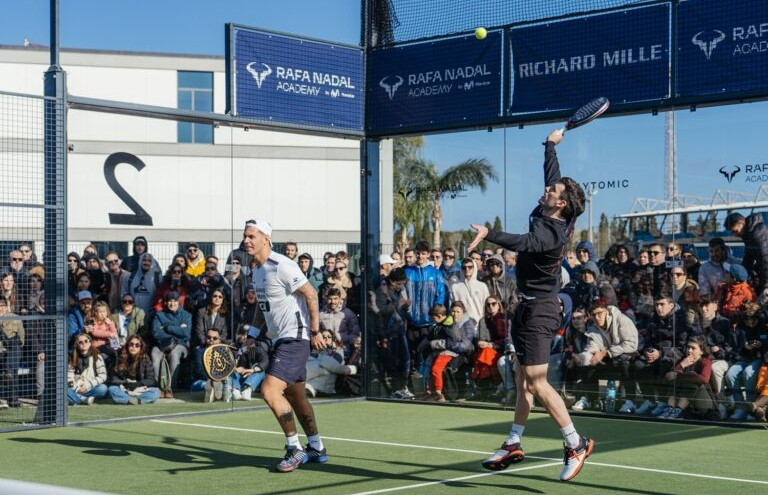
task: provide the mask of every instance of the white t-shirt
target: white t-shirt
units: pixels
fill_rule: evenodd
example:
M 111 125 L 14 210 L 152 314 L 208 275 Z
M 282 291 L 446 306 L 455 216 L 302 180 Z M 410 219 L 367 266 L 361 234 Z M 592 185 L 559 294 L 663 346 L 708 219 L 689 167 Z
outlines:
M 264 315 L 268 329 L 267 336 L 274 341 L 287 338 L 309 340 L 309 312 L 304 297 L 295 293 L 300 287 L 309 282 L 296 263 L 287 257 L 271 251 L 263 265 L 254 267 L 252 274 L 252 282 L 254 286 L 259 306 Z

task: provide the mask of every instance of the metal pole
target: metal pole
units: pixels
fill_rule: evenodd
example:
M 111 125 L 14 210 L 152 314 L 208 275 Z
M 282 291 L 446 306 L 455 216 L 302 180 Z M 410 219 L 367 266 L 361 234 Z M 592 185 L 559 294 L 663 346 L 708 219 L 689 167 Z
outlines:
M 50 0 L 50 65 L 44 77 L 44 163 L 44 232 L 43 237 L 45 249 L 43 259 L 46 270 L 45 284 L 46 302 L 43 343 L 45 354 L 43 395 L 40 399 L 35 419 L 37 423 L 63 425 L 67 423 L 66 380 L 67 332 L 66 326 L 67 288 L 66 250 L 67 242 L 66 203 L 66 108 L 66 75 L 59 65 L 59 0 Z

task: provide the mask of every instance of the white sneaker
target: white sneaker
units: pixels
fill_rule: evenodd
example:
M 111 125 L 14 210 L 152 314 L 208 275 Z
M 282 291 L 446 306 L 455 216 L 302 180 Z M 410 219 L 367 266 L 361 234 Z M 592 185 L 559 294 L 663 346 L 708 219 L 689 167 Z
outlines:
M 212 403 L 214 399 L 214 389 L 210 381 L 207 381 L 204 385 L 205 391 L 204 398 L 204 402 L 207 403 Z
M 649 413 L 653 405 L 652 401 L 648 400 L 645 400 L 642 405 L 635 410 L 636 414 L 640 415 L 644 415 Z
M 571 406 L 571 409 L 577 411 L 582 411 L 586 409 L 590 409 L 591 407 L 591 403 L 586 396 L 582 396 L 578 401 Z
M 620 409 L 619 412 L 622 413 L 631 413 L 636 411 L 636 407 L 634 402 L 631 400 L 626 400 L 624 404 Z
M 217 381 L 213 383 L 213 387 L 214 395 L 215 400 L 222 400 L 223 396 L 223 382 L 219 381 Z
M 87 397 L 83 403 L 84 404 L 89 406 L 93 405 L 95 401 L 95 397 L 91 396 L 89 397 Z
M 559 478 L 563 481 L 570 481 L 579 473 L 587 457 L 593 452 L 595 441 L 586 437 L 581 437 L 580 444 L 577 448 L 572 449 L 566 446 L 565 448 L 564 463 L 564 467 Z
M 316 397 L 317 393 L 315 388 L 310 384 L 305 382 L 305 385 L 306 395 L 313 398 Z
M 241 392 L 242 400 L 247 401 L 251 401 L 252 399 L 252 389 L 253 388 L 245 386 Z
M 402 396 L 404 399 L 408 399 L 410 400 L 415 399 L 415 395 L 406 387 L 405 387 L 400 391 Z
M 232 391 L 232 396 L 233 400 L 243 400 L 241 391 L 239 389 L 233 388 Z

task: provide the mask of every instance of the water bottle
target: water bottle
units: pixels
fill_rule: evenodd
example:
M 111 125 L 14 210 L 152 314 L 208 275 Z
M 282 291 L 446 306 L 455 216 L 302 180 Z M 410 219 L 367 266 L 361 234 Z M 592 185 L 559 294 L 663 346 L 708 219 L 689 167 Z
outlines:
M 232 401 L 232 388 L 231 379 L 232 378 L 228 377 L 224 380 L 223 387 L 223 398 L 224 402 L 229 403 Z
M 616 390 L 614 380 L 608 380 L 607 387 L 605 393 L 605 412 L 611 413 L 615 412 Z

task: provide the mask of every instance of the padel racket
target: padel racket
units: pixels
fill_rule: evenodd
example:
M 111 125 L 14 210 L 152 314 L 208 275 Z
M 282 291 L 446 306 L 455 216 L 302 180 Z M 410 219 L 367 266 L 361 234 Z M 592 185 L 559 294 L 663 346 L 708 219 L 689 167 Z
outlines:
M 604 97 L 599 97 L 587 103 L 577 110 L 569 119 L 561 130 L 563 134 L 567 131 L 577 128 L 590 122 L 605 112 L 609 108 L 610 104 L 609 100 Z
M 214 381 L 221 381 L 225 379 L 234 372 L 237 362 L 232 351 L 232 347 L 226 344 L 215 344 L 207 347 L 203 355 L 203 363 L 205 371 L 209 378 Z

